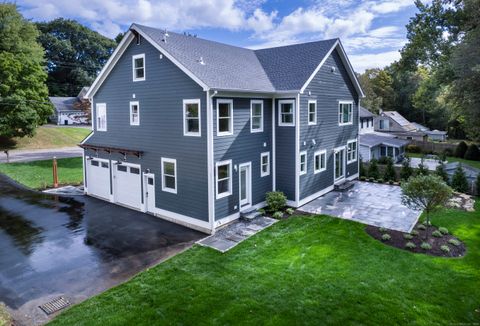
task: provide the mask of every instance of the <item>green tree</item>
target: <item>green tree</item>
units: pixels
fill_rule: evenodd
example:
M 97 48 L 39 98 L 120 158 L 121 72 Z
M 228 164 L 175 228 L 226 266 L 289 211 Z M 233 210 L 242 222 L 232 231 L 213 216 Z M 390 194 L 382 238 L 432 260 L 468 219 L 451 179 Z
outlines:
M 467 150 L 465 153 L 464 158 L 468 160 L 471 160 L 480 161 L 480 151 L 477 145 L 476 144 L 472 144 L 470 145 L 469 145 Z
M 366 96 L 362 101 L 363 106 L 364 106 L 376 114 L 382 109 L 390 110 L 393 106 L 394 95 L 392 85 L 392 78 L 386 70 L 377 68 L 367 69 L 364 73 L 359 75 L 359 81 Z
M 447 173 L 445 169 L 445 166 L 442 160 L 437 166 L 435 172 L 435 174 L 441 178 L 444 182 L 448 184 L 449 182 L 449 178 Z
M 364 164 L 361 158 L 360 157 L 359 168 L 359 173 L 360 177 L 365 177 L 367 176 L 366 173 L 365 169 Z
M 478 174 L 476 180 L 476 190 L 477 196 L 480 196 L 480 174 Z
M 38 31 L 33 24 L 23 18 L 14 4 L 0 3 L 0 108 L 0 148 L 7 153 L 12 147 L 12 138 L 16 137 L 33 136 L 35 129 L 46 121 L 53 111 L 48 99 L 48 90 L 45 83 L 47 76 L 44 66 L 43 48 L 37 42 Z
M 48 65 L 48 79 L 47 83 L 51 96 L 76 96 L 83 86 L 89 86 L 93 81 L 112 53 L 116 46 L 116 42 L 95 32 L 73 20 L 68 20 L 61 18 L 48 22 L 36 23 L 41 33 L 39 40 L 45 49 Z
M 384 177 L 383 177 L 385 181 L 396 181 L 397 178 L 395 169 L 393 165 L 393 160 L 389 157 L 388 156 L 384 173 Z
M 427 228 L 425 235 L 426 239 L 428 235 L 428 228 L 430 225 L 430 215 L 432 213 L 440 208 L 445 206 L 452 194 L 452 190 L 440 177 L 433 175 L 418 175 L 420 176 L 413 177 L 401 184 L 402 190 L 402 203 L 408 207 L 418 210 L 424 210 Z
M 376 180 L 380 177 L 379 176 L 378 161 L 374 158 L 375 159 L 371 159 L 369 163 L 368 174 L 369 178 L 372 178 Z
M 427 168 L 424 164 L 424 160 L 422 156 L 421 163 L 419 164 L 418 165 L 417 171 L 417 175 L 427 175 L 429 174 L 429 170 Z
M 468 145 L 463 141 L 461 141 L 457 146 L 455 150 L 455 156 L 460 158 L 464 158 L 466 152 L 468 148 Z
M 409 179 L 413 174 L 413 170 L 410 165 L 410 158 L 406 156 L 402 163 L 402 166 L 400 170 L 400 179 L 403 181 L 405 181 Z
M 467 192 L 469 187 L 467 178 L 466 177 L 464 170 L 461 164 L 459 164 L 454 172 L 453 177 L 452 175 L 451 185 L 453 189 L 457 191 L 462 193 L 466 193 Z

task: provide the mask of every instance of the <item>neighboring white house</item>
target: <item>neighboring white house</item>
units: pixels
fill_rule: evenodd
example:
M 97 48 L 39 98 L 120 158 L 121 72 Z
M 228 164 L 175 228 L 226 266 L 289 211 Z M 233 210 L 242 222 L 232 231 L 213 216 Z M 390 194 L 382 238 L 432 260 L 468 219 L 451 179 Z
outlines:
M 427 134 L 424 132 L 417 129 L 414 124 L 409 121 L 396 111 L 381 111 L 379 115 L 375 118 L 374 125 L 374 129 L 379 132 L 391 134 L 399 138 L 410 140 L 414 140 L 423 141 L 427 139 Z
M 89 114 L 86 110 L 81 107 L 85 105 L 84 97 L 89 87 L 83 87 L 77 97 L 49 97 L 49 98 L 55 109 L 54 114 L 50 117 L 50 121 L 58 125 L 76 125 L 89 124 Z
M 415 122 L 411 123 L 416 127 L 417 131 L 419 131 L 423 132 L 427 134 L 429 140 L 434 141 L 445 142 L 447 138 L 447 132 L 445 131 L 440 131 L 436 129 L 435 130 L 431 130 L 427 127 Z

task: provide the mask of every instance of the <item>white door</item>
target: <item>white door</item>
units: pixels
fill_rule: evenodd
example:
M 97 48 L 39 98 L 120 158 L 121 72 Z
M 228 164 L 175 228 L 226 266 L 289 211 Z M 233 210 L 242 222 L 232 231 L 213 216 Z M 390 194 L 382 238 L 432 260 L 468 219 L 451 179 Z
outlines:
M 245 208 L 251 207 L 252 202 L 251 201 L 251 193 L 252 189 L 251 184 L 251 163 L 239 164 L 239 188 L 240 206 L 240 210 L 247 209 Z
M 345 177 L 345 158 L 346 160 L 345 153 L 345 148 L 343 147 L 334 150 L 334 181 L 337 182 L 343 180 Z
M 100 197 L 107 200 L 110 200 L 110 163 L 108 160 L 98 159 L 87 159 L 86 161 L 87 189 L 89 194 Z
M 136 165 L 122 162 L 121 164 L 113 164 L 114 168 L 114 190 L 113 188 L 115 202 L 138 209 L 141 209 L 141 191 L 141 169 L 140 165 Z
M 146 173 L 145 175 L 144 173 L 145 201 L 145 210 L 148 212 L 154 213 L 155 211 L 155 175 L 151 173 Z

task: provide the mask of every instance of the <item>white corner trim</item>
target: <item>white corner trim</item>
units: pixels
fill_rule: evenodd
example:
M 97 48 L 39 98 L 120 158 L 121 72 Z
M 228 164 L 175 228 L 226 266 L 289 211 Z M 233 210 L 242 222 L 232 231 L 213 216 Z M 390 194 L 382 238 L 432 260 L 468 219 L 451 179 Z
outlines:
M 261 177 L 264 177 L 270 175 L 270 169 L 271 163 L 270 156 L 270 152 L 262 152 L 260 158 L 260 171 Z M 267 162 L 268 162 L 267 166 L 267 170 L 265 173 L 263 170 L 263 157 L 267 156 Z
M 253 133 L 263 132 L 264 130 L 264 101 L 262 100 L 251 100 L 250 103 L 250 132 Z M 261 106 L 261 123 L 260 128 L 254 129 L 253 128 L 253 105 L 255 104 L 260 104 Z
M 140 108 L 139 101 L 131 101 L 130 104 L 130 125 L 133 126 L 139 126 L 140 124 Z M 138 121 L 136 122 L 133 121 L 132 108 L 132 107 L 136 105 L 137 106 L 138 114 Z
M 308 116 L 307 117 L 308 125 L 316 125 L 317 123 L 317 100 L 308 100 L 307 109 Z M 310 120 L 310 104 L 314 104 L 315 109 L 314 114 L 314 120 L 312 123 Z
M 177 164 L 176 159 L 166 158 L 162 157 L 161 160 L 161 187 L 162 191 L 171 193 L 176 194 L 177 194 L 177 181 L 178 177 L 177 172 Z M 174 189 L 166 187 L 165 178 L 164 163 L 173 163 L 174 165 L 174 173 L 175 187 Z
M 286 99 L 284 100 L 279 100 L 278 103 L 278 126 L 282 126 L 295 127 L 296 125 L 296 112 L 300 110 L 296 110 L 296 105 L 295 100 L 290 99 Z M 282 104 L 292 104 L 292 122 L 290 123 L 283 123 L 282 120 L 282 115 L 281 108 Z
M 213 127 L 213 113 L 212 96 L 210 95 L 210 91 L 206 91 L 206 117 L 207 121 L 206 125 L 207 129 L 207 166 L 208 190 L 208 216 L 210 229 L 213 234 L 215 231 L 215 206 L 214 169 L 215 168 L 213 163 L 214 159 Z
M 146 66 L 145 53 L 140 53 L 142 54 L 137 54 L 132 56 L 132 80 L 133 82 L 144 81 L 146 80 Z M 143 72 L 143 77 L 138 78 L 137 76 L 136 78 L 136 72 L 137 68 L 135 66 L 135 60 L 140 58 L 143 59 L 143 68 L 142 66 Z
M 201 137 L 201 100 L 199 99 L 184 99 L 183 102 L 183 130 L 183 134 L 184 136 L 188 136 Z M 187 110 L 187 104 L 197 104 L 198 106 L 198 115 L 199 131 L 197 132 L 189 132 L 188 130 L 187 115 L 186 116 Z
M 297 114 L 294 115 L 296 119 L 299 123 L 295 124 L 295 170 L 294 168 L 295 174 L 295 192 L 294 194 L 296 207 L 297 208 L 300 196 L 300 175 L 299 171 L 300 159 L 300 94 L 297 94 L 296 99 L 296 110 L 293 112 Z M 280 112 L 280 107 L 279 110 Z
M 271 125 L 272 131 L 272 191 L 276 191 L 276 138 L 275 140 L 276 135 L 275 108 L 275 102 L 276 100 L 274 96 L 272 99 L 272 121 Z
M 232 168 L 232 160 L 227 160 L 223 161 L 220 161 L 215 163 L 215 183 L 216 195 L 216 199 L 220 199 L 226 197 L 231 196 L 233 191 L 232 186 L 233 173 Z M 229 177 L 228 182 L 229 180 L 229 191 L 224 193 L 218 193 L 218 167 L 222 165 L 228 165 L 229 167 Z
M 233 129 L 234 125 L 233 120 L 234 119 L 233 114 L 233 100 L 231 99 L 217 99 L 216 102 L 216 114 L 217 132 L 217 136 L 221 137 L 222 136 L 226 136 L 233 135 Z M 219 104 L 229 104 L 229 131 L 225 132 L 220 132 L 219 127 L 220 129 L 219 122 L 220 117 L 219 110 Z

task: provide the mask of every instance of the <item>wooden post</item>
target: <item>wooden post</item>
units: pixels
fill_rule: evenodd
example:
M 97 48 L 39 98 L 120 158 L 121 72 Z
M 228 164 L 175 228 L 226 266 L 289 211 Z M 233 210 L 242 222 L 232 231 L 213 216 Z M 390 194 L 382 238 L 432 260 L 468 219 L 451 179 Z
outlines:
M 53 186 L 54 188 L 58 188 L 58 179 L 57 162 L 56 157 L 53 157 Z

